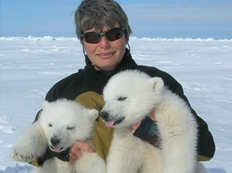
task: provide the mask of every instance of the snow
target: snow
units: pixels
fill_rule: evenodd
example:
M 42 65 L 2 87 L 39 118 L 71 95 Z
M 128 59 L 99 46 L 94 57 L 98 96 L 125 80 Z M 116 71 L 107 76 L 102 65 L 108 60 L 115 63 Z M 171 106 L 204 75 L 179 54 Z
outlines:
M 232 40 L 215 40 L 211 38 L 207 39 L 176 38 L 172 39 L 164 38 L 141 38 L 131 37 L 129 41 L 133 57 L 137 63 L 157 67 L 169 73 L 173 76 L 181 83 L 190 102 L 193 107 L 202 118 L 207 122 L 215 140 L 216 146 L 216 154 L 212 160 L 204 163 L 210 173 L 232 173 L 232 116 L 231 117 L 232 105 Z M 49 36 L 39 37 L 28 36 L 30 37 L 0 37 L 0 141 L 0 173 L 28 173 L 33 167 L 26 163 L 16 162 L 10 159 L 9 154 L 12 145 L 24 128 L 30 124 L 34 120 L 36 112 L 41 108 L 41 104 L 47 92 L 56 82 L 70 74 L 76 72 L 79 68 L 83 68 L 84 64 L 83 50 L 79 42 L 76 38 L 57 37 L 57 38 Z

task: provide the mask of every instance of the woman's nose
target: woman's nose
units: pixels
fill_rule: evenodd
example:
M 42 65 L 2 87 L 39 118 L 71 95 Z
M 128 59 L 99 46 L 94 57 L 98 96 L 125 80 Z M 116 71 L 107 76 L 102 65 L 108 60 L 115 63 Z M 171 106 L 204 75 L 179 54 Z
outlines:
M 99 46 L 102 48 L 109 48 L 111 45 L 110 41 L 108 40 L 107 39 L 105 36 L 102 36 L 101 41 L 100 39 Z

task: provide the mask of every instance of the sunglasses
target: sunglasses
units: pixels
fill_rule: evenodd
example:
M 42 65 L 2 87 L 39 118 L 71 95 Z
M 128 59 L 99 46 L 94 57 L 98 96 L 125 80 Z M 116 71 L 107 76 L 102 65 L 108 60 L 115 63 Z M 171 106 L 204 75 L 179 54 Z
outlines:
M 105 32 L 87 32 L 82 34 L 82 38 L 83 38 L 85 42 L 94 44 L 99 43 L 103 35 L 104 36 L 105 36 L 108 41 L 114 41 L 120 39 L 122 37 L 125 30 L 124 28 L 114 28 L 112 29 L 111 29 Z

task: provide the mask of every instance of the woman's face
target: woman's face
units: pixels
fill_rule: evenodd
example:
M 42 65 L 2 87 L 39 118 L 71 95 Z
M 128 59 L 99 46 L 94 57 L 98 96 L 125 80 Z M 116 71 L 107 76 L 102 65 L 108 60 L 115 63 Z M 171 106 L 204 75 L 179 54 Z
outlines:
M 86 52 L 90 60 L 93 64 L 95 69 L 101 71 L 111 71 L 115 69 L 122 59 L 125 52 L 127 42 L 125 36 L 123 32 L 123 36 L 121 38 L 114 41 L 108 41 L 106 37 L 104 36 L 103 35 L 99 43 L 93 43 L 95 44 L 85 42 L 84 38 L 83 40 L 83 44 Z M 109 30 L 109 28 L 105 28 L 101 31 L 97 30 L 93 29 L 85 31 L 85 33 L 88 32 L 104 32 Z

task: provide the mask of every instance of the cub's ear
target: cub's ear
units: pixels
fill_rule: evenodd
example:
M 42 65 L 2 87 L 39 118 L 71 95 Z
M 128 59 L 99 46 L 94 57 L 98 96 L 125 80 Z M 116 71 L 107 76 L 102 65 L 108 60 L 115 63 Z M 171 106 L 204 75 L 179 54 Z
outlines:
M 97 119 L 99 115 L 99 111 L 95 109 L 89 109 L 87 110 L 89 114 L 89 116 L 93 118 L 93 120 L 96 120 Z
M 42 104 L 42 108 L 43 110 L 47 108 L 47 106 L 48 108 L 50 103 L 48 101 L 44 101 Z
M 164 82 L 162 78 L 158 77 L 154 77 L 149 79 L 149 84 L 151 84 L 153 88 L 154 91 L 157 91 L 163 88 L 164 84 Z

